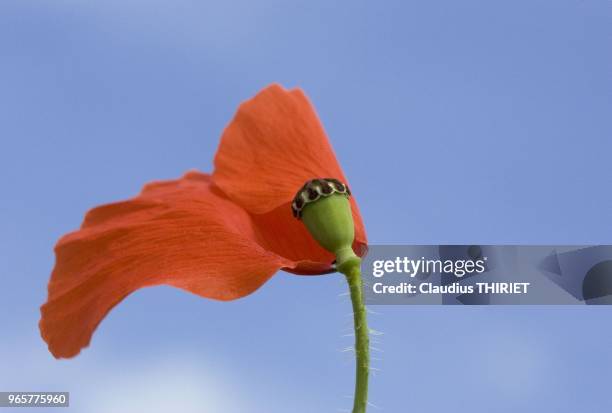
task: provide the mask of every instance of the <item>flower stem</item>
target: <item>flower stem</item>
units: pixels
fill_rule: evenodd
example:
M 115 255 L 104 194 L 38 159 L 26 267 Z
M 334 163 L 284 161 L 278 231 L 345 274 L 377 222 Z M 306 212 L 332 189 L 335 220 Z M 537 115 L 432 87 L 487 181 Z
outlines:
M 359 265 L 349 267 L 345 273 L 349 285 L 354 317 L 355 343 L 356 367 L 356 379 L 354 399 L 353 413 L 365 413 L 367 407 L 368 387 L 369 365 L 369 330 L 368 328 L 362 288 L 361 269 Z

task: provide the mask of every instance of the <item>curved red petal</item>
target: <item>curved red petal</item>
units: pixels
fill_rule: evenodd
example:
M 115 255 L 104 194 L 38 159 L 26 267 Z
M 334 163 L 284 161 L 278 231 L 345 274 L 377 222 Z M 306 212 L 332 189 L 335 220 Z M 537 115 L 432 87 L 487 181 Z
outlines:
M 146 186 L 140 195 L 130 200 L 98 207 L 88 213 L 80 230 L 64 236 L 56 245 L 56 263 L 48 288 L 48 300 L 41 308 L 40 331 L 54 357 L 71 357 L 87 346 L 96 327 L 109 311 L 129 294 L 140 288 L 163 284 L 181 288 L 204 297 L 222 300 L 231 300 L 247 295 L 261 286 L 280 268 L 295 268 L 297 264 L 264 249 L 257 241 L 257 229 L 247 212 L 220 194 L 211 186 L 209 176 L 192 171 L 179 180 L 154 183 Z
M 278 85 L 270 85 L 251 99 L 241 104 L 233 119 L 224 131 L 215 159 L 215 169 L 212 180 L 232 199 L 249 211 L 255 213 L 266 213 L 290 201 L 308 179 L 330 177 L 346 181 L 327 137 L 313 107 L 300 89 L 288 91 Z
M 329 177 L 347 182 L 324 130 L 312 105 L 300 89 L 289 91 L 278 85 L 271 85 L 249 100 L 241 104 L 233 119 L 224 131 L 215 159 L 215 169 L 212 181 L 230 198 L 254 214 L 272 215 L 275 219 L 258 218 L 267 221 L 266 227 L 277 228 L 266 236 L 269 244 L 282 247 L 271 249 L 286 257 L 301 257 L 316 261 L 329 262 L 329 254 L 324 254 L 318 249 L 313 247 L 314 242 L 298 221 L 289 219 L 290 203 L 298 190 L 308 179 Z M 367 239 L 364 225 L 355 200 L 351 196 L 351 204 L 355 225 L 355 252 L 363 256 L 367 249 Z
M 252 218 L 257 227 L 260 241 L 266 249 L 291 261 L 299 263 L 296 267 L 284 269 L 288 272 L 298 274 L 313 275 L 336 271 L 332 268 L 335 256 L 321 247 L 310 234 L 302 222 L 293 217 L 289 203 L 264 214 L 253 214 Z M 362 256 L 367 252 L 367 244 L 362 222 L 355 205 L 353 205 L 353 217 L 356 224 L 356 234 L 353 248 L 357 255 Z

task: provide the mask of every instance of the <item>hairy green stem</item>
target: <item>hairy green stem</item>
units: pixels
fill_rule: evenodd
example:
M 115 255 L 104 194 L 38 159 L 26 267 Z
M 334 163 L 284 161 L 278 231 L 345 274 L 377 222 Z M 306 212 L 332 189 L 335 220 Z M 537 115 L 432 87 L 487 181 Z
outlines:
M 349 285 L 354 317 L 356 366 L 356 380 L 353 413 L 365 413 L 367 408 L 369 364 L 369 336 L 362 288 L 361 269 L 361 259 L 357 256 L 352 248 L 355 238 L 354 224 L 349 200 L 347 194 L 332 193 L 331 195 L 319 197 L 315 202 L 310 202 L 303 208 L 301 217 L 308 230 L 315 240 L 325 249 L 336 254 L 336 270 L 345 275 Z M 318 194 L 322 184 L 320 180 L 308 181 L 307 186 L 316 184 L 319 189 L 309 188 L 310 192 L 306 193 L 298 193 L 297 201 L 303 204 L 306 196 L 310 199 L 311 191 Z
M 354 317 L 355 343 L 356 367 L 356 379 L 354 400 L 353 413 L 365 413 L 367 408 L 369 365 L 369 331 L 367 323 L 366 312 L 363 295 L 361 273 L 360 266 L 351 266 L 345 273 L 349 285 Z

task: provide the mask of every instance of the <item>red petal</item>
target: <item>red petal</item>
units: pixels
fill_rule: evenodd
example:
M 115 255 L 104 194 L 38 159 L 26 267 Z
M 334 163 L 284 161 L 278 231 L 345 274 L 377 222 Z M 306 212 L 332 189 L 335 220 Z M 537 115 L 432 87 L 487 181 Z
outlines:
M 215 169 L 213 181 L 227 196 L 254 214 L 268 214 L 283 208 L 290 210 L 290 203 L 298 190 L 307 180 L 315 178 L 335 178 L 347 183 L 346 179 L 337 161 L 332 148 L 312 105 L 300 89 L 288 91 L 278 85 L 271 85 L 249 100 L 241 104 L 234 118 L 224 131 L 215 160 Z M 282 220 L 271 219 L 269 223 L 276 224 L 281 229 L 288 224 L 287 235 L 290 242 L 282 241 L 287 248 L 293 248 L 301 254 L 312 249 L 310 243 L 303 239 L 303 232 L 296 229 L 300 224 L 295 220 L 286 220 L 284 211 L 280 216 Z M 364 226 L 355 201 L 351 197 L 351 202 L 356 230 L 356 252 L 364 255 L 367 242 Z M 321 259 L 320 252 L 309 257 L 314 261 Z M 294 256 L 282 248 L 283 256 Z M 288 235 L 295 232 L 302 239 Z
M 335 271 L 332 264 L 335 259 L 334 255 L 321 247 L 310 234 L 303 223 L 292 216 L 290 205 L 285 204 L 265 214 L 252 215 L 253 220 L 258 228 L 262 244 L 268 250 L 299 264 L 294 268 L 284 269 L 291 273 L 315 275 Z M 367 249 L 366 243 L 358 240 L 365 239 L 362 224 L 355 228 L 360 232 L 356 236 L 353 248 L 357 255 L 362 256 L 366 253 Z M 361 224 L 360 218 L 356 209 L 356 205 L 353 205 L 353 216 L 357 223 Z
M 129 294 L 140 288 L 163 284 L 181 288 L 204 297 L 222 300 L 231 300 L 247 295 L 262 285 L 281 267 L 294 268 L 297 264 L 265 250 L 257 241 L 257 230 L 248 213 L 214 190 L 207 175 L 193 172 L 178 180 L 148 184 L 140 195 L 130 200 L 98 207 L 88 213 L 80 230 L 64 236 L 56 245 L 56 263 L 48 289 L 48 302 L 41 307 L 40 331 L 54 357 L 70 357 L 79 353 L 80 349 L 88 345 L 94 330 L 109 311 Z
M 272 85 L 262 91 L 253 98 L 241 104 L 234 118 L 224 131 L 215 160 L 215 169 L 213 180 L 227 195 L 250 211 L 256 213 L 268 212 L 285 203 L 290 202 L 295 194 L 306 181 L 313 178 L 331 177 L 346 181 L 323 129 L 313 108 L 301 90 L 297 89 L 289 92 L 277 85 Z

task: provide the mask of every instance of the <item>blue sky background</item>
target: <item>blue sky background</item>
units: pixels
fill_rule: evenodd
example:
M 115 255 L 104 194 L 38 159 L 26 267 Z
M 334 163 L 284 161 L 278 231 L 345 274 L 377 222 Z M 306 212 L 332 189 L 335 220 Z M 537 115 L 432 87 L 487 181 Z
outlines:
M 100 326 L 89 349 L 73 360 L 55 361 L 38 335 L 37 322 L 53 260 L 52 247 L 59 236 L 77 227 L 88 207 L 133 196 L 146 181 L 176 177 L 192 167 L 209 172 L 219 136 L 238 104 L 272 81 L 303 88 L 315 103 L 358 199 L 372 243 L 535 243 L 550 244 L 612 243 L 612 169 L 612 2 L 608 0 L 417 1 L 243 1 L 237 2 L 112 0 L 95 2 L 71 0 L 0 1 L 0 173 L 2 185 L 0 208 L 0 390 L 71 390 L 73 412 L 179 411 L 183 412 L 298 413 L 349 411 L 353 382 L 353 361 L 342 349 L 349 346 L 350 308 L 340 276 L 304 278 L 280 273 L 254 295 L 232 303 L 218 303 L 164 287 L 139 291 L 118 306 Z M 377 307 L 370 324 L 383 333 L 370 400 L 384 412 L 609 412 L 612 406 L 608 388 L 612 374 L 612 310 L 607 308 L 461 308 Z

